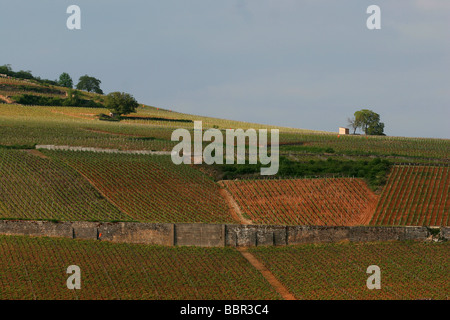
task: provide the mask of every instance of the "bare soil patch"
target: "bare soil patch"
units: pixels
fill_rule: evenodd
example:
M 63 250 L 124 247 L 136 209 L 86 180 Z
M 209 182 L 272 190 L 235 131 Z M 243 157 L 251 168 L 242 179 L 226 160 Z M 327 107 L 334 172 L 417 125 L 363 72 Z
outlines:
M 86 114 L 80 114 L 70 113 L 59 111 L 52 110 L 51 112 L 54 113 L 61 114 L 77 118 L 91 120 L 95 120 L 94 115 L 90 116 L 86 116 Z
M 6 96 L 0 94 L 0 100 L 2 100 L 9 104 L 15 104 L 15 102 L 10 99 Z
M 120 133 L 111 132 L 107 131 L 94 129 L 83 129 L 83 130 L 96 133 L 100 133 L 114 135 L 120 136 L 137 137 L 143 137 L 145 136 L 132 134 Z
M 49 159 L 49 157 L 48 157 L 39 151 L 40 150 L 34 149 L 29 149 L 31 150 L 26 150 L 26 152 L 32 155 L 45 159 Z

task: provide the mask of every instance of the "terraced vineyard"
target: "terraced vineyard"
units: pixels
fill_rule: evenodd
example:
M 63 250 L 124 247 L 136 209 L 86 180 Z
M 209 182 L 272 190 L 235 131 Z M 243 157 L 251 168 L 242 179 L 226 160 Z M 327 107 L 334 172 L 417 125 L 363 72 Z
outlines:
M 60 161 L 45 158 L 38 154 L 32 154 L 26 151 L 0 149 L 0 218 L 35 219 L 80 220 L 130 220 L 130 217 L 120 211 L 109 202 L 77 172 Z
M 211 179 L 202 173 L 186 165 L 173 165 L 170 156 L 159 156 L 116 154 L 108 154 L 85 152 L 43 151 L 47 155 L 56 159 L 60 159 L 82 174 L 108 199 L 122 211 L 135 220 L 145 222 L 181 222 L 230 223 L 235 222 L 229 214 L 228 207 L 224 199 L 220 196 L 218 185 Z
M 171 150 L 176 143 L 169 140 L 173 129 L 169 127 L 161 127 L 119 124 L 106 121 L 99 121 L 95 115 L 101 112 L 107 113 L 107 109 L 101 109 L 66 107 L 41 107 L 1 104 L 0 109 L 0 145 L 31 145 L 38 144 L 63 145 L 120 149 L 125 150 Z
M 203 120 L 203 128 L 217 127 L 221 129 L 235 128 L 280 129 L 281 153 L 304 154 L 306 146 L 325 150 L 330 148 L 340 155 L 360 156 L 377 155 L 398 158 L 405 162 L 421 162 L 439 159 L 447 164 L 450 160 L 450 139 L 437 139 L 349 135 L 341 136 L 328 132 L 265 125 L 186 114 L 165 108 L 141 105 L 133 118 L 124 119 L 120 123 L 97 120 L 98 113 L 109 113 L 107 109 L 95 108 L 25 106 L 13 104 L 0 104 L 0 145 L 23 144 L 60 144 L 78 146 L 108 148 L 118 148 L 134 150 L 171 150 L 176 143 L 170 141 L 171 132 L 177 128 L 193 129 L 193 120 Z M 44 96 L 61 95 L 66 92 L 67 88 L 41 85 L 17 79 L 0 78 L 0 94 L 6 97 L 16 93 L 25 93 Z M 93 93 L 81 92 L 82 98 L 99 101 L 105 97 Z
M 258 180 L 222 181 L 238 204 L 243 214 L 257 224 L 319 225 L 359 225 L 366 224 L 370 219 L 377 202 L 378 197 L 373 193 L 361 179 L 351 178 L 332 178 L 328 179 L 302 179 L 280 180 Z
M 444 300 L 450 298 L 450 243 L 392 242 L 390 243 L 332 244 L 320 245 L 309 245 L 282 247 L 258 247 L 249 249 L 289 290 L 298 299 L 440 299 Z M 376 265 L 380 267 L 381 273 L 381 290 L 369 290 L 365 284 L 369 276 L 366 271 L 369 265 Z
M 230 248 L 165 247 L 138 245 L 50 238 L 33 238 L 17 236 L 0 236 L 0 299 L 132 299 L 148 299 L 152 300 L 171 299 L 279 299 L 280 297 L 259 272 L 248 263 L 237 250 Z M 78 265 L 81 270 L 81 290 L 68 290 L 66 284 L 67 277 L 66 270 L 69 265 Z
M 450 167 L 416 166 L 396 166 L 391 173 L 387 184 L 382 193 L 374 215 L 371 221 L 371 225 L 431 225 L 448 226 L 450 222 Z

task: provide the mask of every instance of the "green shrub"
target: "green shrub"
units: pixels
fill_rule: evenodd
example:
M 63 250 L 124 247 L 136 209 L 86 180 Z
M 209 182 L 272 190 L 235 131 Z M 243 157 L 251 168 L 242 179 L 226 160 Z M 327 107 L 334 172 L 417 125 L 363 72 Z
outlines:
M 90 100 L 80 99 L 76 97 L 62 98 L 57 97 L 39 96 L 27 94 L 20 95 L 14 96 L 11 99 L 17 103 L 24 105 L 54 106 L 71 106 L 76 107 L 99 108 L 104 108 L 103 104 Z
M 275 177 L 283 178 L 302 177 L 329 177 L 334 176 L 355 177 L 365 179 L 369 186 L 374 189 L 384 184 L 386 181 L 387 174 L 392 164 L 387 160 L 376 158 L 370 161 L 337 160 L 330 158 L 326 160 L 310 160 L 307 162 L 292 161 L 285 157 L 280 157 L 280 161 L 279 170 Z M 220 172 L 222 179 L 231 179 L 242 178 L 249 175 L 259 175 L 261 164 L 259 163 L 254 165 L 248 164 L 214 165 L 214 168 Z
M 121 119 L 120 115 L 116 115 L 113 117 L 110 116 L 103 113 L 98 114 L 99 120 L 106 121 L 120 121 Z

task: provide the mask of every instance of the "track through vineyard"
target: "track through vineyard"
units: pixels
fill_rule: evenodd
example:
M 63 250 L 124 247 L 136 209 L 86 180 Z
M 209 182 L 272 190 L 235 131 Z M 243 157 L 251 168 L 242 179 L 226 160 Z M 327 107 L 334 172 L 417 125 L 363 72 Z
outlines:
M 297 300 L 288 290 L 283 284 L 279 282 L 276 278 L 258 259 L 245 248 L 239 248 L 238 246 L 237 250 L 243 255 L 243 257 L 247 259 L 249 263 L 259 271 L 279 294 L 286 300 Z
M 63 161 L 85 177 L 108 199 L 118 208 L 136 221 L 144 222 L 199 223 L 236 223 L 229 211 L 228 205 L 219 193 L 220 187 L 209 177 L 187 165 L 174 165 L 169 156 L 124 154 L 107 154 L 77 151 L 57 151 L 41 150 L 45 155 Z
M 230 213 L 236 221 L 238 221 L 242 224 L 247 225 L 252 224 L 252 221 L 244 217 L 239 207 L 234 199 L 231 195 L 226 189 L 223 188 L 219 190 L 219 191 L 222 196 L 228 204 Z M 219 182 L 219 185 L 223 186 L 223 182 Z
M 239 205 L 241 210 L 256 224 L 301 225 L 363 225 L 369 222 L 374 211 L 378 198 L 361 179 L 351 178 L 331 178 L 327 179 L 258 180 L 224 181 L 223 183 Z
M 236 248 L 167 247 L 85 240 L 75 240 L 44 237 L 40 238 L 21 236 L 0 236 L 0 299 L 40 300 L 44 299 L 71 300 L 100 299 L 195 300 L 200 299 L 225 300 L 229 299 L 254 300 L 291 298 L 300 299 L 448 299 L 450 295 L 450 243 L 401 242 L 326 244 L 310 244 L 282 247 L 261 247 L 247 248 L 241 253 Z M 81 268 L 81 290 L 70 290 L 66 287 L 67 269 L 72 264 Z M 381 290 L 369 290 L 365 284 L 369 276 L 366 272 L 369 265 L 378 265 L 381 271 Z M 242 254 L 247 253 L 259 261 L 253 266 Z M 274 289 L 274 283 L 279 288 L 285 288 L 288 296 L 283 296 Z M 261 270 L 273 276 L 271 283 L 262 275 Z
M 131 221 L 131 218 L 119 210 L 110 203 L 91 185 L 77 172 L 62 162 L 55 159 L 50 159 L 41 154 L 35 154 L 35 149 L 32 153 L 25 151 L 0 149 L 0 218 L 29 219 L 82 220 L 110 221 L 115 220 Z
M 390 299 L 394 300 L 450 299 L 450 243 L 446 242 L 440 243 L 406 242 L 397 241 L 382 243 L 360 243 L 307 245 L 280 247 L 259 247 L 247 249 L 258 258 L 297 299 Z M 381 273 L 381 290 L 369 290 L 366 285 L 368 277 L 366 270 L 371 264 L 380 267 Z

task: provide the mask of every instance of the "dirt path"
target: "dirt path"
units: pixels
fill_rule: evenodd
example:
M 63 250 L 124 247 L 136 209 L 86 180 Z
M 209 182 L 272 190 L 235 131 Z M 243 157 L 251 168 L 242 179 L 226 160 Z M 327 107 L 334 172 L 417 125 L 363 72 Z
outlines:
M 360 225 L 368 226 L 369 225 L 371 220 L 375 213 L 376 206 L 372 206 L 368 208 L 356 219 L 353 222 L 350 226 L 353 225 L 357 226 Z
M 69 165 L 69 166 L 83 177 L 97 192 L 101 195 L 111 204 L 115 207 L 123 214 L 128 218 L 134 220 L 135 220 L 135 218 L 121 207 L 112 199 L 105 193 L 104 193 L 98 185 L 84 174 L 79 171 L 75 168 Z
M 144 137 L 146 136 L 140 135 L 131 134 L 121 133 L 116 133 L 102 130 L 90 129 L 86 128 L 82 128 L 82 130 L 97 133 L 107 134 L 121 136 L 133 137 L 140 138 Z
M 30 154 L 44 159 L 48 159 L 49 158 L 38 150 L 36 149 L 29 149 L 31 150 L 26 150 L 26 152 Z
M 238 205 L 230 193 L 226 190 L 224 185 L 223 184 L 219 182 L 219 185 L 223 187 L 219 190 L 220 195 L 225 199 L 228 205 L 231 216 L 237 221 L 244 225 L 249 225 L 253 223 L 252 220 L 246 219 L 243 215 Z
M 286 287 L 279 281 L 276 278 L 254 255 L 248 252 L 246 248 L 238 247 L 237 250 L 257 269 L 277 292 L 281 295 L 283 299 L 288 300 L 297 300 L 294 295 L 290 293 Z
M 52 110 L 50 111 L 53 113 L 60 114 L 77 118 L 82 119 L 92 120 L 96 120 L 96 118 L 92 116 L 83 116 L 80 114 L 69 113 L 60 111 Z
M 367 208 L 357 217 L 356 218 L 350 226 L 353 225 L 369 225 L 375 213 L 378 202 L 379 201 L 381 197 L 369 189 L 368 185 L 367 187 L 367 191 L 369 200 Z
M 4 101 L 9 104 L 15 104 L 15 102 L 3 95 L 0 95 L 0 99 Z

